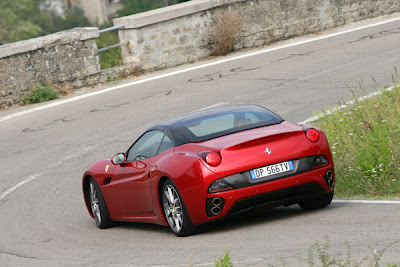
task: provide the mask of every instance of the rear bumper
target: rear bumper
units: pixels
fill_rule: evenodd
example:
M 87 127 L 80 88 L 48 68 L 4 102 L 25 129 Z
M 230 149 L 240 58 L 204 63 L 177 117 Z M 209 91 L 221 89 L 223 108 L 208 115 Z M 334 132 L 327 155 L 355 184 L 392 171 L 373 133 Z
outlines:
M 287 206 L 298 203 L 300 200 L 314 197 L 318 195 L 325 193 L 321 187 L 316 183 L 307 183 L 287 188 L 266 193 L 238 200 L 232 206 L 228 214 L 233 214 L 243 212 L 257 208 L 261 207 L 264 208 L 271 208 L 281 206 Z
M 194 221 L 193 224 L 199 224 L 213 221 L 221 219 L 230 214 L 236 213 L 259 207 L 274 207 L 294 204 L 303 199 L 315 197 L 333 190 L 333 187 L 328 186 L 324 178 L 324 177 L 328 170 L 333 170 L 333 166 L 329 165 L 318 169 L 295 175 L 259 184 L 217 193 L 207 194 L 206 198 L 209 199 L 217 197 L 221 198 L 224 203 L 220 214 L 216 216 L 210 217 L 203 212 L 203 215 L 200 221 Z

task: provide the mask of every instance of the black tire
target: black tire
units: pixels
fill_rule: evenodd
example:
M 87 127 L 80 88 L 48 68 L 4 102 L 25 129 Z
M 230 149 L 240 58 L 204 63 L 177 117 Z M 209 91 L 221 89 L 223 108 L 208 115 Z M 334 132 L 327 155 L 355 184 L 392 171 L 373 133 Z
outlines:
M 109 228 L 109 227 L 113 226 L 113 222 L 111 219 L 108 209 L 101 191 L 97 183 L 94 178 L 91 177 L 89 180 L 88 197 L 89 195 L 88 203 L 97 226 L 101 229 Z
M 181 195 L 179 191 L 175 185 L 171 180 L 167 180 L 164 184 L 162 188 L 161 195 L 161 204 L 165 218 L 174 234 L 179 237 L 182 237 L 191 235 L 195 232 L 195 228 L 191 221 L 186 208 L 185 204 Z
M 313 210 L 323 208 L 329 205 L 332 201 L 334 193 L 333 189 L 332 191 L 329 192 L 320 196 L 320 197 L 312 199 L 308 199 L 300 201 L 298 204 L 302 209 L 307 210 Z

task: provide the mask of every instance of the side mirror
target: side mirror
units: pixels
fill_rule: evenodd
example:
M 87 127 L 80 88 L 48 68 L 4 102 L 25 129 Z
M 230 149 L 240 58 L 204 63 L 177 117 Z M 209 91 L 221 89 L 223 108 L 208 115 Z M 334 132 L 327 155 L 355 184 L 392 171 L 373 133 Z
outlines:
M 118 165 L 122 164 L 126 162 L 126 155 L 123 153 L 119 153 L 113 156 L 111 161 L 114 165 Z

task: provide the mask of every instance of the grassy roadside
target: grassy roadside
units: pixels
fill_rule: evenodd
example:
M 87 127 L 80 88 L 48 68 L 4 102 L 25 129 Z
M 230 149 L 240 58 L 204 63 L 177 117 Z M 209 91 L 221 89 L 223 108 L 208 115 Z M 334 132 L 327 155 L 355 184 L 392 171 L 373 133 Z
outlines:
M 400 85 L 397 77 L 394 83 L 393 89 L 389 91 L 382 89 L 380 95 L 359 101 L 355 95 L 354 105 L 341 109 L 336 109 L 330 114 L 319 119 L 314 124 L 325 132 L 331 148 L 335 165 L 336 179 L 335 196 L 346 198 L 400 198 Z
M 355 256 L 348 242 L 344 242 L 343 246 L 340 246 L 340 250 L 344 252 L 340 253 L 333 253 L 331 249 L 331 244 L 329 239 L 326 235 L 322 241 L 318 241 L 311 245 L 308 249 L 306 258 L 300 254 L 298 257 L 298 261 L 297 266 L 311 266 L 309 267 L 320 266 L 325 267 L 329 266 L 348 267 L 353 266 L 358 267 L 363 266 L 380 267 L 378 266 L 396 267 L 400 266 L 400 262 L 388 262 L 384 257 L 386 253 L 395 251 L 398 255 L 398 245 L 400 244 L 400 240 L 397 240 L 379 249 L 374 249 L 369 245 L 370 254 L 363 257 L 360 257 L 359 253 Z M 215 267 L 233 267 L 234 265 L 227 250 L 218 258 L 214 254 Z M 276 266 L 293 266 L 293 263 L 289 264 L 284 258 L 280 258 L 280 264 Z M 190 262 L 192 257 L 186 266 L 193 266 Z M 268 264 L 268 266 L 272 267 L 277 265 Z

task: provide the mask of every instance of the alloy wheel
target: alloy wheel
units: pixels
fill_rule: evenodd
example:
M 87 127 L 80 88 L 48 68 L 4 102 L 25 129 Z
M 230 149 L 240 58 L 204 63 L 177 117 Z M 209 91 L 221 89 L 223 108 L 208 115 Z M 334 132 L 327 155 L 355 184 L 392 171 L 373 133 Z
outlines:
M 182 204 L 178 194 L 176 190 L 173 186 L 169 185 L 167 185 L 164 189 L 163 196 L 164 212 L 170 226 L 175 232 L 179 232 L 182 230 L 183 224 L 183 213 Z
M 92 181 L 90 184 L 90 197 L 92 214 L 94 217 L 97 225 L 100 225 L 101 223 L 101 213 L 100 209 L 99 200 L 97 196 L 97 191 Z

